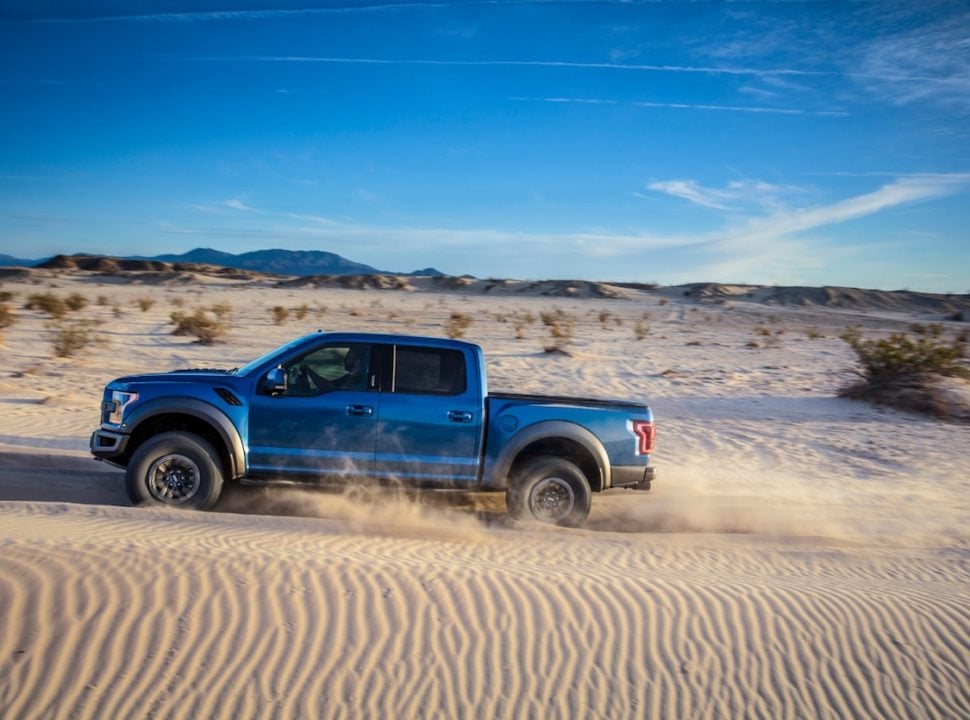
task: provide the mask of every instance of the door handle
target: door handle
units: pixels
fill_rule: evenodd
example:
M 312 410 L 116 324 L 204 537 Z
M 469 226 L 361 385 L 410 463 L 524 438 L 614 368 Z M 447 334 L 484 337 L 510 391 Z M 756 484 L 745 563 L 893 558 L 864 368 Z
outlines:
M 448 413 L 448 418 L 451 422 L 462 423 L 469 423 L 473 421 L 473 416 L 472 412 L 453 410 Z
M 358 405 L 351 405 L 347 407 L 347 414 L 350 416 L 359 416 L 363 417 L 368 416 L 372 416 L 374 411 L 372 406 Z

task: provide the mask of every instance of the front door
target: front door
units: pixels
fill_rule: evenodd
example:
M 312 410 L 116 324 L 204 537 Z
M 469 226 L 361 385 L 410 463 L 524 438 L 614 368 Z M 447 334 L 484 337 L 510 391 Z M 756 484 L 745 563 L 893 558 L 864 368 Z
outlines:
M 373 346 L 366 344 L 340 342 L 323 344 L 282 363 L 287 378 L 286 391 L 272 395 L 257 389 L 252 399 L 249 420 L 249 468 L 253 475 L 295 475 L 305 477 L 340 478 L 372 475 L 380 395 L 377 385 L 376 362 L 372 362 Z

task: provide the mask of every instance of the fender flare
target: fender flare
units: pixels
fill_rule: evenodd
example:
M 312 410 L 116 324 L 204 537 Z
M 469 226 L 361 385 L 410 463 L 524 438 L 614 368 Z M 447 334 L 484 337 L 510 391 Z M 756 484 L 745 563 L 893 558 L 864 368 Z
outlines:
M 509 471 L 516 457 L 529 445 L 539 440 L 552 439 L 565 439 L 575 442 L 584 448 L 594 458 L 599 470 L 602 490 L 608 489 L 612 485 L 611 468 L 608 453 L 599 439 L 588 429 L 572 422 L 557 420 L 537 422 L 523 428 L 510 437 L 504 448 L 492 462 L 488 476 L 495 482 L 506 487 Z
M 168 397 L 163 399 L 151 400 L 133 410 L 130 417 L 126 418 L 121 430 L 132 435 L 141 424 L 154 417 L 165 414 L 178 414 L 191 416 L 205 422 L 213 428 L 220 437 L 228 454 L 231 467 L 227 468 L 229 476 L 234 479 L 245 473 L 246 459 L 243 443 L 238 430 L 227 415 L 211 404 L 197 399 L 186 397 Z

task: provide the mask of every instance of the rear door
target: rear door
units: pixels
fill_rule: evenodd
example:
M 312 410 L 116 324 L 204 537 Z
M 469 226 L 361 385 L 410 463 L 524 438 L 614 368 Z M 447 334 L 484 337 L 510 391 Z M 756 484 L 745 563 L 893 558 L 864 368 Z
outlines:
M 380 394 L 378 390 L 380 346 L 368 344 L 334 341 L 324 343 L 289 359 L 282 364 L 287 376 L 286 391 L 272 395 L 257 390 L 252 398 L 249 419 L 249 467 L 252 474 L 315 476 L 326 478 L 338 478 L 371 475 L 373 468 Z
M 473 356 L 463 349 L 416 345 L 399 344 L 386 346 L 383 361 L 384 386 L 380 401 L 374 474 L 385 479 L 399 478 L 412 482 L 427 482 L 432 484 L 467 485 L 477 482 L 483 427 L 484 401 L 479 384 L 470 378 L 469 367 L 475 367 Z

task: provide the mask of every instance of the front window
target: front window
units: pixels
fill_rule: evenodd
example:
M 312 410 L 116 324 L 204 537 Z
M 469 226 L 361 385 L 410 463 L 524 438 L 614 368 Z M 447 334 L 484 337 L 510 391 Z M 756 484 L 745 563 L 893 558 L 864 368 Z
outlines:
M 366 344 L 347 343 L 327 345 L 315 349 L 283 365 L 287 380 L 286 396 L 312 396 L 336 390 L 348 390 L 361 391 L 374 389 L 373 377 L 370 372 L 371 354 L 371 346 Z

